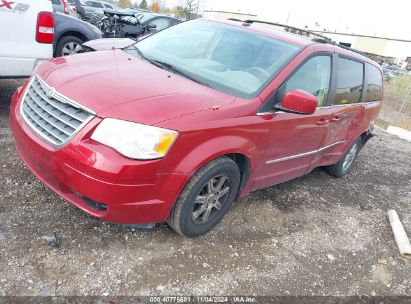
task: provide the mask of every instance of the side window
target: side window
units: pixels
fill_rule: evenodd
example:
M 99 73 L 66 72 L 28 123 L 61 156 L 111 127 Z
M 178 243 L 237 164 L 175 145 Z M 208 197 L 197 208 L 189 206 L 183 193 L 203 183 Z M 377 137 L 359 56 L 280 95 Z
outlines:
M 337 57 L 337 78 L 336 95 L 334 105 L 351 104 L 360 102 L 363 84 L 364 74 L 364 67 L 363 63 L 362 63 L 348 59 Z
M 380 101 L 382 98 L 382 76 L 380 70 L 376 67 L 372 65 L 367 63 L 366 65 L 367 73 L 367 85 L 365 93 L 365 97 L 364 101 Z
M 93 2 L 91 1 L 87 1 L 86 0 L 85 5 L 88 6 L 92 7 L 93 6 Z
M 157 27 L 153 30 L 160 31 L 168 27 L 169 27 L 169 19 L 165 18 L 158 18 L 150 22 L 151 25 L 155 25 Z
M 105 8 L 114 9 L 111 5 L 107 4 L 104 4 L 104 6 Z
M 279 95 L 277 100 L 279 103 L 288 91 L 300 89 L 305 91 L 317 97 L 318 105 L 319 107 L 325 105 L 329 89 L 331 73 L 331 56 L 321 55 L 323 56 L 317 56 L 310 59 L 299 68 L 281 87 L 279 91 Z
M 56 5 L 60 5 L 60 3 L 61 5 L 60 0 L 52 0 L 52 4 Z

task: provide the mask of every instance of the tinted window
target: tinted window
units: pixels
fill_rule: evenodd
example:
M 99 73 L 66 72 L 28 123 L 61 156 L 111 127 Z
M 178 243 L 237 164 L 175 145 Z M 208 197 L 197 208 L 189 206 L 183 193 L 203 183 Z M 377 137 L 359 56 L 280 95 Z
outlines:
M 310 59 L 294 73 L 280 89 L 279 92 L 278 101 L 281 101 L 285 94 L 289 91 L 298 89 L 303 90 L 317 97 L 319 107 L 325 104 L 329 89 L 331 70 L 331 56 L 318 56 Z
M 56 5 L 60 5 L 60 3 L 61 5 L 60 0 L 52 0 L 52 4 Z
M 343 58 L 337 58 L 337 83 L 336 96 L 334 104 L 336 105 L 343 104 L 350 104 L 359 102 L 361 97 L 363 82 L 363 76 L 364 72 L 362 63 L 347 59 Z
M 107 4 L 104 4 L 105 8 L 114 9 L 111 5 Z
M 368 82 L 365 94 L 365 100 L 363 101 L 378 101 L 382 99 L 382 78 L 380 70 L 376 67 L 372 65 L 368 64 L 366 64 L 367 70 L 367 78 Z

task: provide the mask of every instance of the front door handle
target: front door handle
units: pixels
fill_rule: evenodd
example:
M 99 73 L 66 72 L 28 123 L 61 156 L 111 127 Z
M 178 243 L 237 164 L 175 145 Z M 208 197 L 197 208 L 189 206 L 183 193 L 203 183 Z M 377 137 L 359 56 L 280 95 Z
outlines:
M 320 119 L 322 120 L 317 121 L 317 123 L 315 123 L 319 126 L 322 126 L 327 124 L 331 121 L 324 119 Z
M 338 116 L 336 116 L 330 119 L 332 120 L 329 121 L 333 122 L 336 122 L 340 120 L 340 117 Z

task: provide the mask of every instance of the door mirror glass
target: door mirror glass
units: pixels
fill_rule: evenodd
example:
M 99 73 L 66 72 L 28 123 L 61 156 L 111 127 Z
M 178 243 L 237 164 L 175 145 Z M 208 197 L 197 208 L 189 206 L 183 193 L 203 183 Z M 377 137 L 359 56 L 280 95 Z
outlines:
M 286 93 L 283 99 L 281 104 L 276 106 L 276 109 L 279 110 L 292 113 L 309 115 L 314 113 L 317 107 L 317 98 L 313 95 L 309 93 L 302 90 L 291 90 Z

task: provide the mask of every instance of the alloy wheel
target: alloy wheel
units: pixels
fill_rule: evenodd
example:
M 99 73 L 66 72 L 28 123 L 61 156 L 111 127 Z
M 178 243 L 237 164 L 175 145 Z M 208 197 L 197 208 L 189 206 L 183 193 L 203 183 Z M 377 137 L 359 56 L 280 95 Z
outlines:
M 230 182 L 229 178 L 225 175 L 219 175 L 212 178 L 206 183 L 197 196 L 194 202 L 193 206 L 192 215 L 192 219 L 195 224 L 205 224 L 217 214 L 221 209 L 226 200 L 227 196 L 230 191 Z
M 65 56 L 76 54 L 82 49 L 81 45 L 78 43 L 74 42 L 70 42 L 66 44 L 65 44 L 62 50 L 62 55 Z
M 350 149 L 347 154 L 344 160 L 343 165 L 343 170 L 345 171 L 350 167 L 354 160 L 357 152 L 358 147 L 358 143 L 355 143 Z

